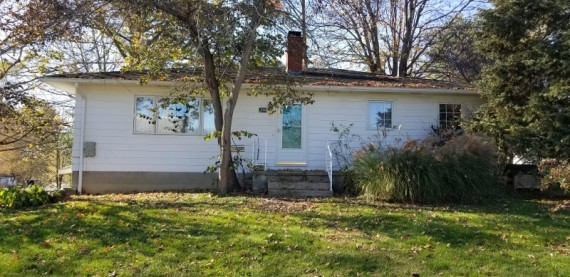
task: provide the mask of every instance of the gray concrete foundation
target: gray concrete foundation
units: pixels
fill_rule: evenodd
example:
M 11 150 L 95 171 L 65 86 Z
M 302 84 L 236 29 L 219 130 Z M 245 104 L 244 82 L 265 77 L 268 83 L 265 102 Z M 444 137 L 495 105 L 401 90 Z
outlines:
M 82 193 L 93 194 L 122 193 L 131 193 L 155 191 L 193 190 L 200 191 L 215 191 L 217 187 L 216 185 L 217 175 L 212 173 L 207 174 L 196 172 L 111 172 L 89 171 L 83 171 L 83 180 Z M 74 189 L 78 187 L 78 171 L 74 171 L 72 179 Z

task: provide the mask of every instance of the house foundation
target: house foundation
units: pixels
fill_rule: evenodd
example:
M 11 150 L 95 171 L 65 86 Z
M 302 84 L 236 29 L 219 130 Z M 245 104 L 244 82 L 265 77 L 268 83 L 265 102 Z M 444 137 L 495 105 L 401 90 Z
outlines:
M 216 185 L 217 175 L 212 173 L 184 172 L 119 172 L 97 171 L 84 171 L 83 176 L 82 193 L 93 194 L 122 193 L 132 193 L 156 191 L 173 191 L 177 190 L 198 191 L 215 191 L 217 187 Z M 78 188 L 78 171 L 73 171 L 73 188 Z

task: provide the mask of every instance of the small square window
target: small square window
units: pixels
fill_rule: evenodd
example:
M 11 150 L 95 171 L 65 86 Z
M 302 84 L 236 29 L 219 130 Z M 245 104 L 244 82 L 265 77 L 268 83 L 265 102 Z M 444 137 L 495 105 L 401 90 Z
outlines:
M 439 124 L 440 129 L 447 130 L 453 130 L 460 129 L 461 111 L 461 104 L 439 104 Z
M 381 101 L 375 101 L 373 102 L 369 102 L 369 110 L 368 129 L 378 129 L 393 128 L 392 117 L 393 102 Z

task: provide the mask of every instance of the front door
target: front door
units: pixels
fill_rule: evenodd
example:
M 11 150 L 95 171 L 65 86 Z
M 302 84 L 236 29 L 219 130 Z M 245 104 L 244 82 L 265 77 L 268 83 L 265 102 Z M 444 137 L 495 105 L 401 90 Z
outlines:
M 307 165 L 306 158 L 306 125 L 304 106 L 297 104 L 285 106 L 282 110 L 279 120 L 278 133 L 278 147 L 276 165 L 278 167 L 304 167 Z

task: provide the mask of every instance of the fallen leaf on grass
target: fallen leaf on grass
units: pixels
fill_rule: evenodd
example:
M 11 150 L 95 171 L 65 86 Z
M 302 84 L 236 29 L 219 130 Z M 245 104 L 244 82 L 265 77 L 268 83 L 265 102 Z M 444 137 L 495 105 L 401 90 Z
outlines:
M 252 204 L 253 208 L 264 212 L 285 213 L 291 213 L 311 210 L 313 204 L 310 200 L 292 199 L 262 199 L 253 203 Z
M 88 246 L 82 246 L 80 249 L 80 253 L 83 254 L 87 254 L 89 253 L 89 249 Z
M 569 255 L 570 253 L 570 248 L 562 246 L 558 246 L 554 249 L 556 250 L 558 254 L 567 255 Z
M 570 200 L 568 200 L 561 203 L 550 209 L 550 212 L 553 213 L 570 213 Z
M 413 246 L 410 250 L 414 253 L 417 254 L 422 251 L 422 247 Z

